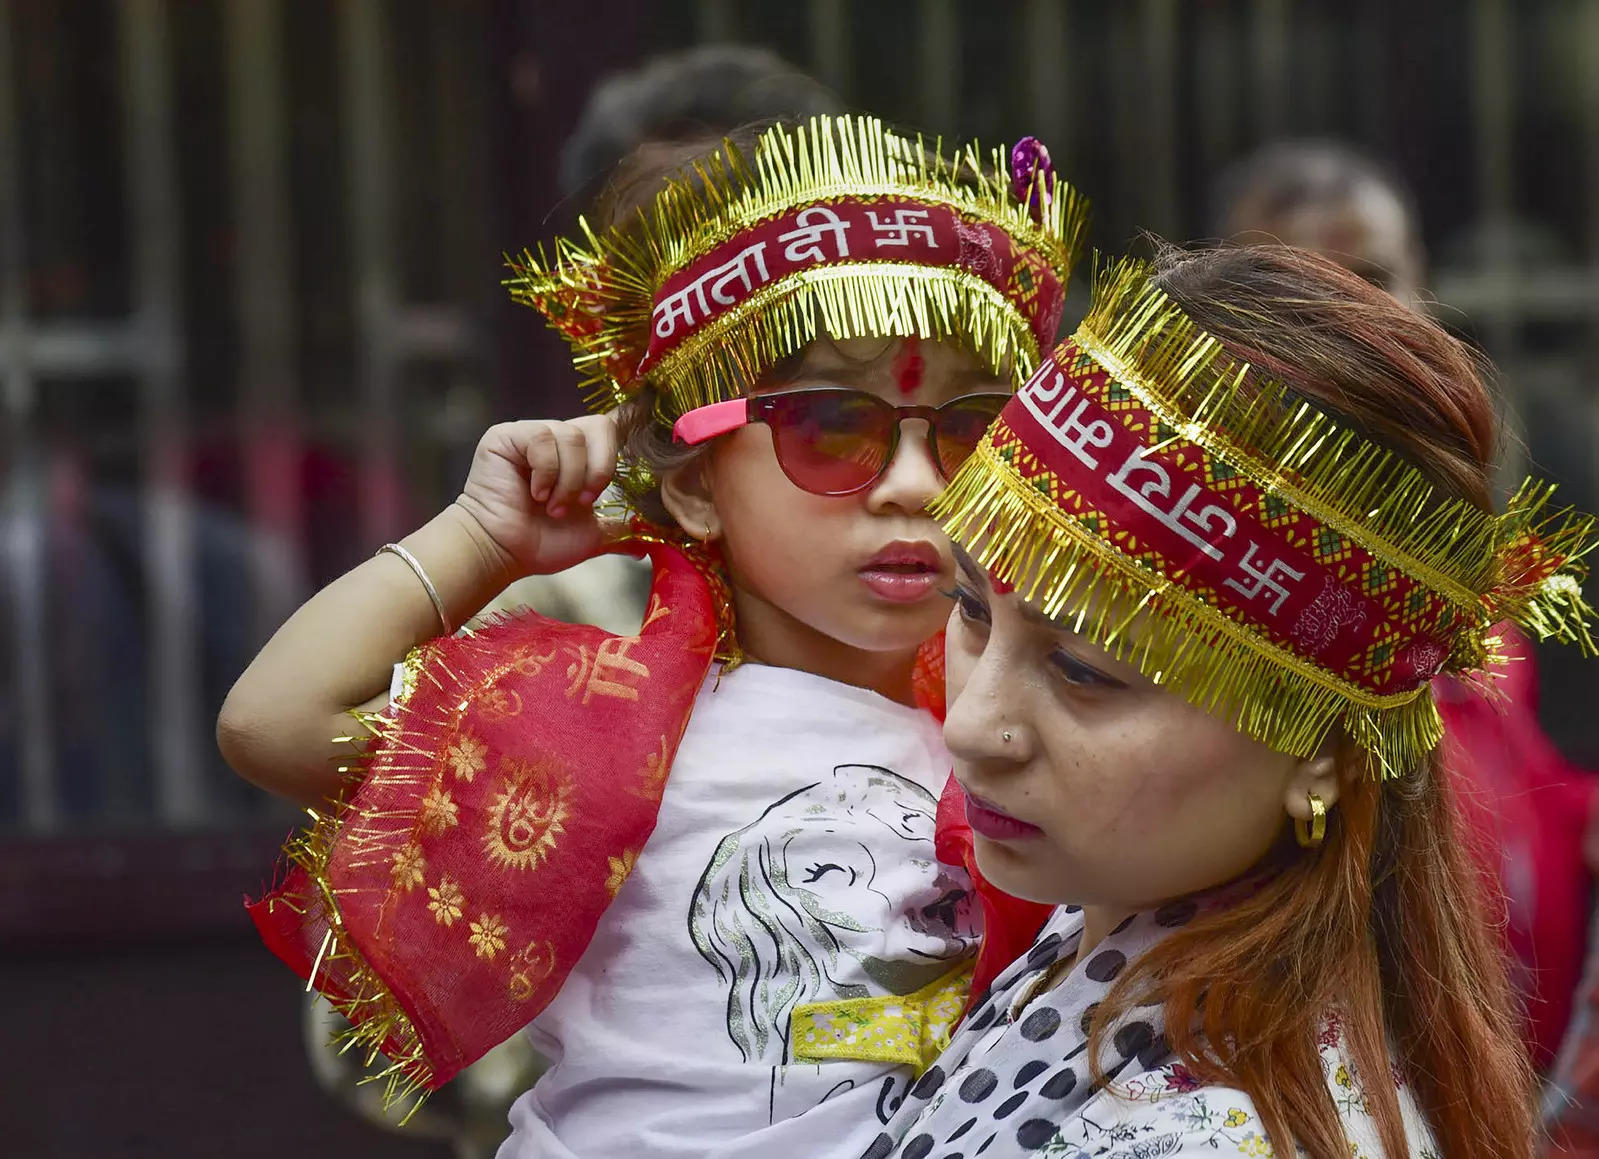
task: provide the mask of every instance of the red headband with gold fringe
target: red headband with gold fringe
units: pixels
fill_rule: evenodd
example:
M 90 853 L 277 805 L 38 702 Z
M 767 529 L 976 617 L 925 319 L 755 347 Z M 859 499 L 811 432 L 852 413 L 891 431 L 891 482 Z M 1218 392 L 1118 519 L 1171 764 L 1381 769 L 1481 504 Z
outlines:
M 893 134 L 874 119 L 845 116 L 774 127 L 761 137 L 750 160 L 730 144 L 665 188 L 637 219 L 597 236 L 585 226 L 582 241 L 562 240 L 510 263 L 512 296 L 534 307 L 569 340 L 594 406 L 609 410 L 654 385 L 663 417 L 744 396 L 762 371 L 820 336 L 954 338 L 971 347 L 992 372 L 1019 384 L 1057 335 L 1066 282 L 1086 224 L 1086 205 L 1064 181 L 1057 181 L 1045 150 L 1031 138 L 986 160 L 975 146 L 946 157 L 939 144 Z
M 956 540 L 1043 610 L 1280 751 L 1313 756 L 1332 727 L 1342 726 L 1388 776 L 1410 769 L 1442 738 L 1442 724 L 1428 690 L 1438 672 L 1479 670 L 1488 661 L 1492 624 L 1508 618 L 1539 634 L 1592 648 L 1578 558 L 1594 546 L 1592 517 L 1548 511 L 1551 487 L 1528 480 L 1499 517 L 1440 494 L 1416 468 L 1280 386 L 1250 375 L 1150 282 L 1147 265 L 1123 261 L 1099 280 L 1088 317 L 1023 386 L 934 508 Z

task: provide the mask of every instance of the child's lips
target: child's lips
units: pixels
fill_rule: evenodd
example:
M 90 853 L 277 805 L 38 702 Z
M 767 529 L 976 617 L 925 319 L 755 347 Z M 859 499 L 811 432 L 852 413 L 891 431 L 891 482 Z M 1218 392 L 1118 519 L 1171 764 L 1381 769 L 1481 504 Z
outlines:
M 897 570 L 882 568 L 866 568 L 859 572 L 860 577 L 867 588 L 879 597 L 893 602 L 908 603 L 921 600 L 935 593 L 939 577 L 937 572 Z
M 923 570 L 938 573 L 943 569 L 943 558 L 935 545 L 925 541 L 897 541 L 885 546 L 865 564 L 861 570 Z
M 943 561 L 936 547 L 926 542 L 896 542 L 881 550 L 859 570 L 858 574 L 867 588 L 880 598 L 893 602 L 908 603 L 919 601 L 934 594 L 943 571 Z

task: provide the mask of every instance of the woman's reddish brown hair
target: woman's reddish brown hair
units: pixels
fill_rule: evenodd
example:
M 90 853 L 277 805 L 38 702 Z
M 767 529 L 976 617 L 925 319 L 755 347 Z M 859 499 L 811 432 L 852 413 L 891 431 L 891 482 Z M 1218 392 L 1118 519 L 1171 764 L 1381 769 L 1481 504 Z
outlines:
M 1344 788 L 1320 848 L 1308 853 L 1285 841 L 1281 869 L 1248 901 L 1198 918 L 1127 969 L 1097 1013 L 1093 1058 L 1108 1027 L 1146 996 L 1159 996 L 1172 1048 L 1200 1080 L 1238 1087 L 1251 1096 L 1279 1155 L 1293 1155 L 1295 1143 L 1317 1159 L 1348 1159 L 1349 1149 L 1317 1052 L 1323 1016 L 1336 1010 L 1371 1114 L 1389 1159 L 1410 1154 L 1389 1067 L 1396 1067 L 1449 1159 L 1531 1157 L 1536 1133 L 1535 1090 L 1496 918 L 1501 911 L 1457 816 L 1456 787 L 1435 754 L 1421 769 L 1385 783 L 1370 773 L 1355 748 L 1342 747 Z M 1445 493 L 1490 508 L 1496 417 L 1479 359 L 1439 326 L 1330 261 L 1289 247 L 1261 246 L 1160 254 L 1156 283 L 1235 356 L 1352 423 L 1423 469 Z

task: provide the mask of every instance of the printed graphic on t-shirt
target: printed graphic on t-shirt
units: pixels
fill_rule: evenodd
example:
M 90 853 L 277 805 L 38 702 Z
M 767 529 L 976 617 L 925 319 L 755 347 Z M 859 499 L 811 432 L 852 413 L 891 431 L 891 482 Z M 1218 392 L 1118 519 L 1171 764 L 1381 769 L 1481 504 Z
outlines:
M 937 870 L 933 852 L 936 798 L 917 783 L 879 766 L 846 764 L 771 804 L 755 820 L 721 839 L 695 890 L 689 911 L 689 932 L 696 948 L 726 987 L 726 1030 L 743 1061 L 772 1066 L 771 1122 L 790 1117 L 806 1109 L 780 1107 L 783 1072 L 790 1062 L 790 1023 L 795 1006 L 824 1000 L 913 993 L 944 975 L 975 949 L 969 886 L 963 875 Z M 908 897 L 902 886 L 906 872 L 918 875 L 927 883 Z M 902 957 L 886 958 L 880 951 L 890 947 Z

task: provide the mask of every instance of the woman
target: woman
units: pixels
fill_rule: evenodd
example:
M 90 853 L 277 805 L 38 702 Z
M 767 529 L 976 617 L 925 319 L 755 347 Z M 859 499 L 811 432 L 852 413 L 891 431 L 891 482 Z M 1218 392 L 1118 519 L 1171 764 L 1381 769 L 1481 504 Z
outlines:
M 1533 1089 L 1491 916 L 1435 755 L 1442 728 L 1428 690 L 1434 675 L 1482 668 L 1496 619 L 1589 645 L 1575 559 L 1592 539 L 1592 520 L 1546 514 L 1547 489 L 1525 487 L 1498 518 L 1489 508 L 1493 411 L 1471 355 L 1443 331 L 1331 262 L 1281 247 L 1164 255 L 1153 269 L 1125 263 L 1102 278 L 1085 324 L 1030 380 L 935 506 L 962 552 L 948 641 L 950 746 L 982 876 L 1021 897 L 1059 904 L 1031 951 L 1000 975 L 867 1152 L 868 1156 L 1245 1154 L 1531 1156 Z

